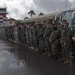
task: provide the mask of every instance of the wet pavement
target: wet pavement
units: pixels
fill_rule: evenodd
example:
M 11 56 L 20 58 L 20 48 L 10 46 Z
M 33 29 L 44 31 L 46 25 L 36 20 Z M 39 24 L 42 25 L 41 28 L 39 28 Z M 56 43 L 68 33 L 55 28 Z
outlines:
M 29 49 L 17 44 L 12 43 L 7 41 L 3 39 L 0 39 L 0 75 L 75 75 L 75 67 L 71 67 L 73 66 L 63 64 L 63 62 L 58 62 L 60 61 L 53 60 L 45 56 L 43 56 L 37 53 L 30 50 Z

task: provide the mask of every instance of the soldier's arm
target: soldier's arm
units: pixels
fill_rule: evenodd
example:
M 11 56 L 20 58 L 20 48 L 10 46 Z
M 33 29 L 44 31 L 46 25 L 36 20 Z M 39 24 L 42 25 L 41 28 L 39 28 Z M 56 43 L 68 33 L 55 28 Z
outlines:
M 67 42 L 71 41 L 72 37 L 72 32 L 70 28 L 68 28 L 66 33 L 67 33 L 65 37 L 65 41 Z

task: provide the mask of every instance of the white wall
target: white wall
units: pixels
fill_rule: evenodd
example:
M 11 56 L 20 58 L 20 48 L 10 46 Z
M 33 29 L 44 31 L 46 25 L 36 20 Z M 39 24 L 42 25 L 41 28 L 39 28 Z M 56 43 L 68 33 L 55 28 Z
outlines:
M 17 24 L 15 22 L 17 21 L 7 21 L 7 26 L 13 26 Z M 11 23 L 10 24 L 10 22 L 11 22 Z

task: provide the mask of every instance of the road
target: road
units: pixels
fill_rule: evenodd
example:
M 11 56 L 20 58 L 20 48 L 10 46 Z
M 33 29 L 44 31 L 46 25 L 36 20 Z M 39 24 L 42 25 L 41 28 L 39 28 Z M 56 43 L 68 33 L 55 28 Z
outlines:
M 63 64 L 63 62 L 60 62 L 56 60 L 53 60 L 45 56 L 43 56 L 39 54 L 36 52 L 32 51 L 27 48 L 22 46 L 22 45 L 15 44 L 3 39 L 0 39 L 0 75 L 75 75 L 75 67 L 71 67 L 73 66 Z

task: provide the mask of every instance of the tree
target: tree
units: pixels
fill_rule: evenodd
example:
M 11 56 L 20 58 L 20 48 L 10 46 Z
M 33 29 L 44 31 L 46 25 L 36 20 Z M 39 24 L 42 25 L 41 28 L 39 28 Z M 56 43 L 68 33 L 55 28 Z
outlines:
M 18 20 L 16 21 L 16 25 L 18 25 L 22 23 L 20 22 L 22 21 Z
M 38 15 L 41 16 L 45 14 L 41 13 Z
M 24 20 L 29 18 L 27 17 L 25 17 Z
M 30 14 L 31 18 L 33 15 L 36 15 L 34 11 L 33 10 L 29 10 L 31 11 L 27 13 Z

